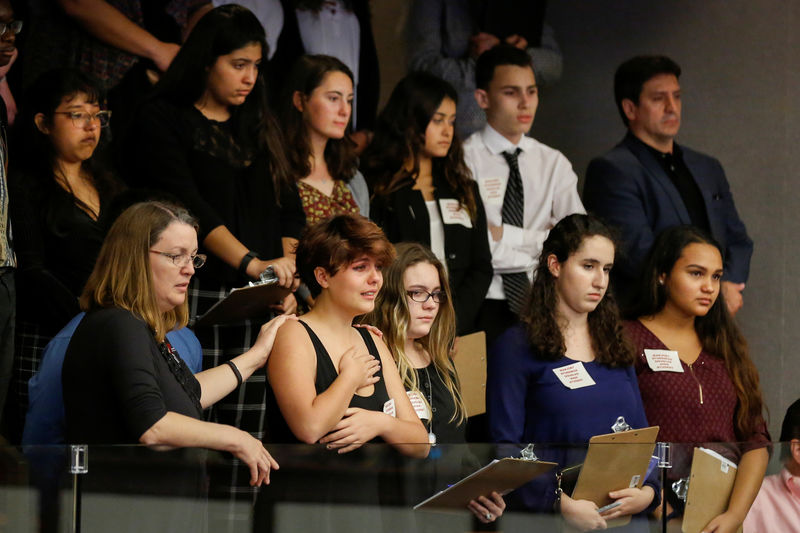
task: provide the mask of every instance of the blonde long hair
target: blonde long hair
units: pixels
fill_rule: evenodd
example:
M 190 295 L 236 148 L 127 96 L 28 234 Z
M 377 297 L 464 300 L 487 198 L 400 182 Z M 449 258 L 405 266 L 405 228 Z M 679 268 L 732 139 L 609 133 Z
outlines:
M 441 303 L 436 317 L 428 335 L 418 340 L 430 355 L 435 369 L 452 397 L 455 407 L 454 415 L 449 422 L 455 422 L 459 425 L 466 420 L 466 410 L 462 400 L 456 372 L 449 354 L 456 336 L 455 315 L 446 270 L 442 264 L 428 248 L 418 243 L 401 243 L 396 245 L 397 256 L 394 262 L 383 271 L 384 283 L 376 299 L 374 310 L 363 318 L 362 322 L 376 326 L 383 332 L 385 342 L 393 355 L 405 387 L 410 390 L 419 392 L 417 374 L 411 365 L 405 351 L 409 318 L 410 314 L 408 306 L 407 295 L 403 277 L 407 269 L 419 263 L 428 263 L 435 267 L 438 273 L 441 289 L 446 295 L 446 301 Z
M 197 230 L 199 225 L 186 209 L 162 202 L 151 201 L 138 203 L 125 210 L 114 223 L 103 243 L 93 270 L 86 284 L 80 300 L 81 309 L 87 311 L 98 308 L 118 307 L 128 310 L 143 320 L 152 330 L 158 343 L 163 342 L 167 332 L 175 328 L 185 327 L 188 322 L 188 301 L 163 314 L 159 309 L 154 290 L 149 258 L 151 248 L 158 240 L 165 229 L 173 222 L 185 223 Z

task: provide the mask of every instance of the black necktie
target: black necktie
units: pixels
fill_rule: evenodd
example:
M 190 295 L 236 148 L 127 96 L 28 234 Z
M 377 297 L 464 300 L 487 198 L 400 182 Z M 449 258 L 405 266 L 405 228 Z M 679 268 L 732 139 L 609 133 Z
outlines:
M 509 166 L 509 175 L 502 208 L 502 223 L 523 228 L 524 200 L 522 181 L 517 158 L 522 149 L 517 148 L 515 152 L 502 152 Z M 504 292 L 511 311 L 519 315 L 525 303 L 530 284 L 527 274 L 523 272 L 502 274 Z

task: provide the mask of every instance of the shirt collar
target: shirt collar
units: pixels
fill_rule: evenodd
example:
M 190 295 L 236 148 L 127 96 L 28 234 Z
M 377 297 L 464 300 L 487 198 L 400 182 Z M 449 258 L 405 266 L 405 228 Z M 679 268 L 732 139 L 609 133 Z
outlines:
M 666 158 L 673 158 L 680 159 L 682 156 L 682 151 L 679 145 L 673 141 L 673 150 L 671 154 L 663 152 L 649 145 L 637 137 L 629 130 L 627 136 L 635 142 L 646 148 L 649 151 L 660 161 Z
M 787 490 L 792 494 L 795 498 L 800 499 L 800 477 L 794 476 L 790 473 L 788 469 L 783 468 L 781 472 L 781 477 Z
M 518 147 L 524 152 L 528 147 L 528 142 L 529 140 L 524 134 L 521 138 L 518 144 L 514 144 L 492 127 L 487 124 L 482 132 L 482 138 L 488 150 L 493 154 L 499 154 L 506 151 L 514 152 Z

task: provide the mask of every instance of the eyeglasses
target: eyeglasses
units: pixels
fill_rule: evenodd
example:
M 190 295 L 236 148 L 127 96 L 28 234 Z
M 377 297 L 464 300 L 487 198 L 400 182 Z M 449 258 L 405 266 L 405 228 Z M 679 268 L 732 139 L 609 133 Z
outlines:
M 408 296 L 414 301 L 419 303 L 423 303 L 427 302 L 430 297 L 434 301 L 432 302 L 439 304 L 445 302 L 447 299 L 446 293 L 443 291 L 435 291 L 431 293 L 420 289 L 410 290 L 406 291 Z
M 3 37 L 9 29 L 14 35 L 19 34 L 21 30 L 23 25 L 23 21 L 19 20 L 13 20 L 9 22 L 0 22 L 0 37 Z
M 194 255 L 184 254 L 172 254 L 154 250 L 150 250 L 150 252 L 158 254 L 168 258 L 177 266 L 181 268 L 186 267 L 191 261 L 191 263 L 195 269 L 199 269 L 205 264 L 207 257 L 205 254 L 198 254 Z
M 55 114 L 61 114 L 69 116 L 75 128 L 85 128 L 97 120 L 101 128 L 109 125 L 112 111 L 104 110 L 93 114 L 86 112 L 72 112 L 66 111 L 62 112 L 56 111 Z

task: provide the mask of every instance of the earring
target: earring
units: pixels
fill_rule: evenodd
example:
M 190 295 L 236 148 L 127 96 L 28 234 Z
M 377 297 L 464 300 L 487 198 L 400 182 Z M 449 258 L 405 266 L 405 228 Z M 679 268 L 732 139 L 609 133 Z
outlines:
M 665 285 L 665 281 L 663 279 L 659 279 L 658 281 L 659 285 L 663 286 Z

